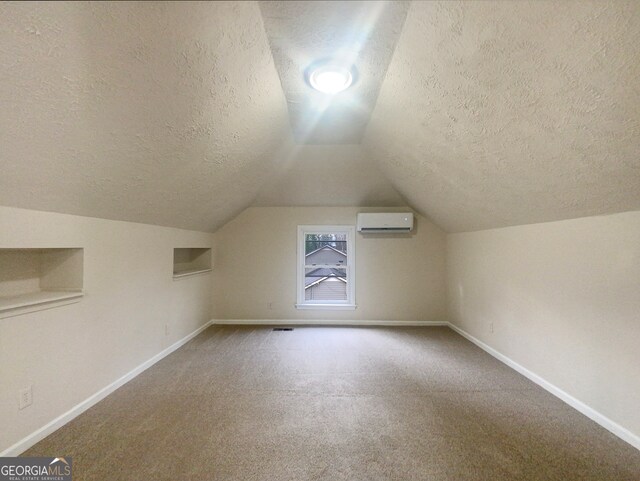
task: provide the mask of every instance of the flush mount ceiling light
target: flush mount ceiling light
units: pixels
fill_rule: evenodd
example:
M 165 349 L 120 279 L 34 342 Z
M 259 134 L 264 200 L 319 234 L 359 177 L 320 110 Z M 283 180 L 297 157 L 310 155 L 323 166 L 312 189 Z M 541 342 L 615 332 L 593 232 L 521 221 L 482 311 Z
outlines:
M 314 64 L 307 69 L 306 77 L 308 82 L 314 89 L 326 94 L 332 95 L 345 90 L 351 86 L 354 80 L 353 69 L 335 62 L 326 61 L 319 64 Z

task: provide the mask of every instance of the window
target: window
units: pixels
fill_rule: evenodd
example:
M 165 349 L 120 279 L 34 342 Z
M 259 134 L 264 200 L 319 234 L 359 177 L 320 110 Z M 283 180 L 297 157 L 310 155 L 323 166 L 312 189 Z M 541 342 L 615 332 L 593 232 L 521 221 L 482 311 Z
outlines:
M 297 309 L 355 309 L 355 259 L 354 244 L 355 230 L 353 226 L 298 226 L 298 248 Z

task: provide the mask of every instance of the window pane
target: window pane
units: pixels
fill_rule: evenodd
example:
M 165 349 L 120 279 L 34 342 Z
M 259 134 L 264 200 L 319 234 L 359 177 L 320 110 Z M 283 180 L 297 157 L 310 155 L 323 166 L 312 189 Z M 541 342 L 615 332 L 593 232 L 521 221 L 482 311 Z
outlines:
M 346 255 L 347 253 L 347 243 L 346 234 L 340 233 L 307 233 L 305 236 L 305 255 L 308 255 L 313 252 L 323 248 L 328 247 L 341 252 Z
M 347 301 L 347 273 L 345 268 L 305 268 L 305 300 L 332 301 Z
M 346 234 L 321 233 L 313 234 L 305 234 L 305 265 L 319 265 L 323 264 L 340 265 L 347 265 L 347 245 Z

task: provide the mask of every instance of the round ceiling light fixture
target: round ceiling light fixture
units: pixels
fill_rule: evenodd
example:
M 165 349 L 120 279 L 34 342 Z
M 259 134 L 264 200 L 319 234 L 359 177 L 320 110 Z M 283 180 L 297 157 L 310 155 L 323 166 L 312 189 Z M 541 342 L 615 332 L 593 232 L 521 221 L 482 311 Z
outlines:
M 333 95 L 345 90 L 351 86 L 354 79 L 353 68 L 348 68 L 341 64 L 329 61 L 326 61 L 319 64 L 317 63 L 310 66 L 307 70 L 307 78 L 308 82 L 314 89 L 326 94 Z

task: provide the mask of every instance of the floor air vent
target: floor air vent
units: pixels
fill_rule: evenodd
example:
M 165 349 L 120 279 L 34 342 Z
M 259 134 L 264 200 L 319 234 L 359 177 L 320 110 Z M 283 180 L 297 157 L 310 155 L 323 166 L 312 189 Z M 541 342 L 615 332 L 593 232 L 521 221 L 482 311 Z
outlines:
M 273 328 L 273 331 L 292 331 L 295 329 L 291 328 L 285 328 L 281 327 L 279 328 Z

